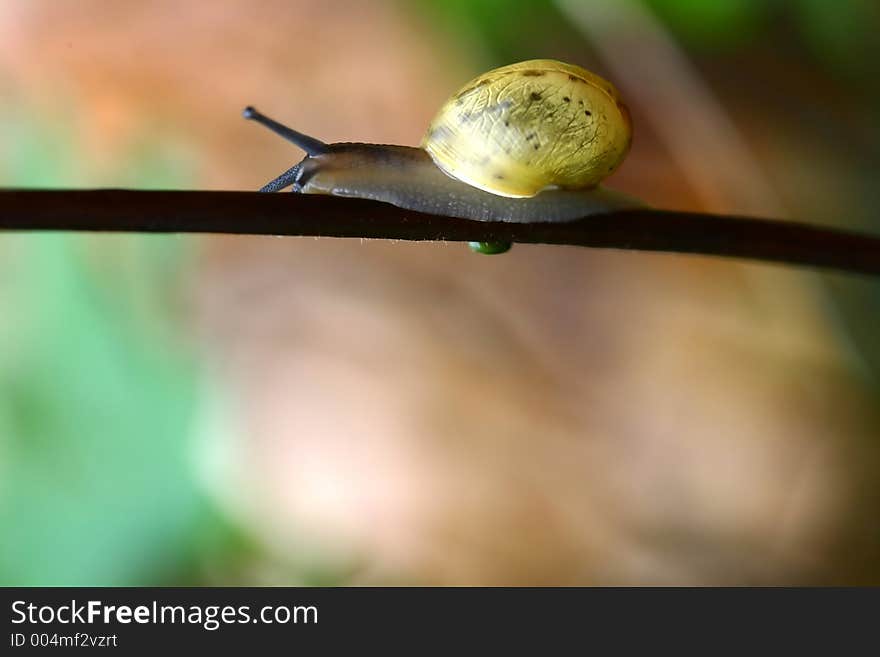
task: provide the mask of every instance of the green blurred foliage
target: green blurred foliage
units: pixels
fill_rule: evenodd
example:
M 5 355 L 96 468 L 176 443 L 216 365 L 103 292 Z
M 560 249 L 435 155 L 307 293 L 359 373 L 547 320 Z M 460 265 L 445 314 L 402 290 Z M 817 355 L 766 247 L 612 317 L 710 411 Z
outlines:
M 769 17 L 774 2 L 766 0 L 646 0 L 646 4 L 673 30 L 682 41 L 692 46 L 707 50 L 729 49 L 738 46 L 759 36 L 761 27 Z
M 558 44 L 576 42 L 579 34 L 553 5 L 552 0 L 419 0 L 419 10 L 435 19 L 453 40 L 465 46 L 467 38 L 474 39 L 473 52 L 490 57 L 486 65 L 495 66 L 520 60 L 553 56 L 562 58 L 562 54 L 557 52 Z
M 780 34 L 787 35 L 794 47 L 801 47 L 806 55 L 839 74 L 859 79 L 875 91 L 880 90 L 880 80 L 876 74 L 880 53 L 880 40 L 876 37 L 880 22 L 880 3 L 875 0 L 658 0 L 641 0 L 686 47 L 705 53 L 751 48 L 757 50 L 776 47 Z M 501 63 L 541 56 L 556 52 L 559 57 L 579 36 L 562 16 L 553 0 L 420 0 L 420 9 L 440 18 L 450 34 L 479 39 L 477 51 L 484 51 L 496 62 Z M 589 48 L 581 40 L 580 48 Z
M 863 80 L 876 90 L 879 83 L 876 76 L 880 53 L 880 41 L 877 37 L 877 30 L 880 26 L 880 4 L 875 0 L 702 0 L 645 0 L 654 11 L 685 44 L 706 51 L 735 47 L 763 48 L 774 38 L 773 32 L 783 26 L 783 33 L 790 32 L 795 42 L 799 41 L 806 52 L 820 65 L 840 75 Z
M 89 236 L 53 235 L 5 235 L 0 246 L 0 310 L 5 316 L 0 325 L 0 529 L 0 585 L 133 585 L 200 581 L 199 565 L 207 559 L 231 558 L 245 546 L 243 540 L 212 507 L 196 482 L 192 443 L 199 376 L 186 346 L 174 341 L 169 299 L 181 266 L 190 255 L 183 240 L 171 237 L 110 237 L 124 256 L 123 278 L 106 277 L 96 270 Z M 64 186 L 76 181 L 78 162 L 69 136 L 8 117 L 2 124 L 4 186 Z M 182 172 L 164 164 L 161 152 L 141 152 L 127 178 L 135 186 L 180 184 Z
M 820 61 L 837 72 L 861 81 L 875 94 L 880 92 L 880 77 L 877 72 L 880 67 L 880 40 L 877 33 L 880 28 L 880 3 L 875 0 L 798 0 L 798 20 L 805 38 Z

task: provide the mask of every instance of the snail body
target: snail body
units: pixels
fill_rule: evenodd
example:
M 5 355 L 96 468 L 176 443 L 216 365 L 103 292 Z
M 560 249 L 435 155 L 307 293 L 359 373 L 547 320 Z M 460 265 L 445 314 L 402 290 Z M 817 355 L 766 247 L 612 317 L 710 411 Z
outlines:
M 330 145 L 327 153 L 309 157 L 300 163 L 294 187 L 297 192 L 372 199 L 419 212 L 483 221 L 533 222 L 538 221 L 568 221 L 599 212 L 632 207 L 633 198 L 600 186 L 590 190 L 548 190 L 529 198 L 511 198 L 490 193 L 448 176 L 436 166 L 428 154 L 420 148 L 391 145 L 342 143 Z
M 351 143 L 327 144 L 275 122 L 249 107 L 243 113 L 304 149 L 308 156 L 260 190 L 270 192 L 293 186 L 293 191 L 372 199 L 420 212 L 483 221 L 530 222 L 561 222 L 643 205 L 637 200 L 598 184 L 619 166 L 630 148 L 632 130 L 628 112 L 612 84 L 579 67 L 552 60 L 532 60 L 496 69 L 476 78 L 453 95 L 443 106 L 429 126 L 420 148 L 394 145 Z

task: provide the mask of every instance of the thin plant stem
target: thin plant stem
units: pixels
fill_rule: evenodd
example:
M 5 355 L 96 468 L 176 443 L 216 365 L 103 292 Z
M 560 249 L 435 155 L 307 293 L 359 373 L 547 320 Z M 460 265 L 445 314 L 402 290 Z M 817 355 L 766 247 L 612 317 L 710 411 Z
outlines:
M 880 275 L 880 237 L 787 221 L 650 209 L 626 210 L 562 223 L 529 223 L 485 222 L 418 213 L 376 201 L 318 195 L 217 191 L 51 190 L 4 190 L 0 192 L 0 231 L 75 231 L 173 233 L 212 233 L 395 239 L 401 240 L 533 243 L 723 256 L 831 269 L 864 274 Z

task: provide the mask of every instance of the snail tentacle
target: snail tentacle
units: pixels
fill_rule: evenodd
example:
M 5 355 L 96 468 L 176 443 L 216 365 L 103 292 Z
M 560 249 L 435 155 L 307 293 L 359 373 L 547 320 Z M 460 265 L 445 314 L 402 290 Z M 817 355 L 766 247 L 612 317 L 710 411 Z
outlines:
M 262 114 L 252 106 L 248 106 L 243 111 L 243 117 L 256 122 L 296 145 L 303 150 L 310 156 L 314 156 L 324 154 L 328 151 L 328 145 L 320 140 L 292 129 Z
M 297 179 L 300 173 L 300 164 L 297 164 L 286 171 L 259 189 L 259 192 L 275 192 L 280 191 L 289 186 L 294 185 L 294 191 L 299 191 L 297 188 Z

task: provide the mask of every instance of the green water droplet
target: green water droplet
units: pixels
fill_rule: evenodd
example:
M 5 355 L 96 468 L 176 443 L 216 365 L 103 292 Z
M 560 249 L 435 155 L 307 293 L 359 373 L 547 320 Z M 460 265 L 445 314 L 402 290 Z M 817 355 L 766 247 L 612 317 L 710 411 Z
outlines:
M 477 253 L 488 255 L 500 254 L 509 251 L 512 245 L 510 242 L 469 242 L 468 245 L 471 250 Z

